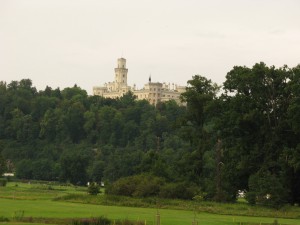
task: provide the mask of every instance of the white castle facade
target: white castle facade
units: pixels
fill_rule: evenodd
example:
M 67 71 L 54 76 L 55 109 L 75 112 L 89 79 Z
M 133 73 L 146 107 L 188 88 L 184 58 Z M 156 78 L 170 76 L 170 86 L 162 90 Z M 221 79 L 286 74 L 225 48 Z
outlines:
M 104 86 L 97 86 L 93 87 L 93 94 L 96 95 L 101 96 L 105 98 L 116 98 L 121 97 L 125 94 L 130 91 L 136 96 L 139 101 L 144 99 L 148 100 L 151 104 L 155 105 L 160 102 L 163 102 L 171 100 L 175 100 L 180 105 L 180 97 L 181 93 L 185 92 L 185 86 L 179 86 L 172 84 L 172 86 L 169 84 L 157 82 L 151 82 L 151 77 L 149 78 L 149 82 L 141 89 L 137 90 L 135 84 L 133 88 L 127 84 L 127 78 L 128 70 L 126 67 L 126 59 L 122 58 L 119 58 L 117 64 L 117 68 L 115 68 L 115 80 L 112 82 L 105 83 Z

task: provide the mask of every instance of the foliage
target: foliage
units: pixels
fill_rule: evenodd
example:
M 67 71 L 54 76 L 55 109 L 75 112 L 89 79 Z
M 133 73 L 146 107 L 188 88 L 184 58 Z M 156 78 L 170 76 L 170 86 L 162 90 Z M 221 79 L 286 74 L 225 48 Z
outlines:
M 265 172 L 261 172 L 261 171 L 256 174 L 252 175 L 249 180 L 249 192 L 247 192 L 246 199 L 252 204 L 262 204 L 272 206 L 278 208 L 282 206 L 286 203 L 287 195 L 288 195 L 287 191 L 283 186 L 283 182 L 277 177 L 273 174 L 272 173 L 271 175 L 269 171 Z
M 5 160 L 4 159 L 0 151 L 0 178 L 4 172 L 5 172 L 6 168 Z
M 184 182 L 171 183 L 167 183 L 164 179 L 147 174 L 138 175 L 127 177 L 121 178 L 110 185 L 106 189 L 107 194 L 128 196 L 137 197 L 151 197 L 149 196 L 164 198 L 191 199 L 196 195 L 200 193 L 200 188 L 196 184 Z
M 142 175 L 138 175 L 127 177 L 121 178 L 106 188 L 106 194 L 121 195 L 128 196 L 141 197 L 145 197 L 154 196 L 158 195 L 159 192 L 161 187 L 164 182 L 165 181 L 161 178 L 150 175 L 144 174 L 140 174 Z
M 167 198 L 186 199 L 191 200 L 192 198 L 201 192 L 200 188 L 196 185 L 191 183 L 184 182 L 180 182 L 178 183 L 168 183 L 162 186 L 159 193 L 159 197 L 163 198 Z
M 0 187 L 3 186 L 1 187 L 5 187 L 7 183 L 7 179 L 5 178 L 0 178 Z
M 236 66 L 228 72 L 220 94 L 221 87 L 203 76 L 195 75 L 188 82 L 186 92 L 181 95 L 187 106 L 179 106 L 174 101 L 162 102 L 155 107 L 144 100 L 139 102 L 131 92 L 118 99 L 106 99 L 99 96 L 88 96 L 86 92 L 76 85 L 62 90 L 48 87 L 38 92 L 29 79 L 8 83 L 0 81 L 0 156 L 6 160 L 0 159 L 0 173 L 7 161 L 13 166 L 5 165 L 6 169 L 16 173 L 16 178 L 25 179 L 52 180 L 84 185 L 88 181 L 112 183 L 112 188 L 115 192 L 133 196 L 177 196 L 187 186 L 191 186 L 181 194 L 181 198 L 191 198 L 193 194 L 205 193 L 204 200 L 212 200 L 222 202 L 235 202 L 239 190 L 245 190 L 250 203 L 264 204 L 272 207 L 300 203 L 300 149 L 299 145 L 300 125 L 300 103 L 299 99 L 300 65 L 293 68 L 268 66 L 263 63 L 257 63 L 252 67 Z M 129 182 L 124 178 L 137 176 Z M 267 201 L 264 197 L 267 193 L 271 196 Z M 147 179 L 144 175 L 138 174 L 149 174 Z
M 97 183 L 93 182 L 91 182 L 88 186 L 88 193 L 91 195 L 96 195 L 100 193 L 100 187 Z
M 79 219 L 75 219 L 72 221 L 72 225 L 109 225 L 111 224 L 111 220 L 108 219 L 104 217 L 98 217 L 100 218 L 95 218 Z
M 7 217 L 1 216 L 0 217 L 0 222 L 9 222 L 9 219 Z

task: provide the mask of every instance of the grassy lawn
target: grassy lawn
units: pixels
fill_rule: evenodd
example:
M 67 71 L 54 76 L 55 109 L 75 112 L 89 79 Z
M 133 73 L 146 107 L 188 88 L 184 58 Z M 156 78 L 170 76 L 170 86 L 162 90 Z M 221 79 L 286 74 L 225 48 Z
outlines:
M 6 217 L 12 221 L 12 218 L 17 217 L 24 212 L 24 217 L 43 218 L 86 218 L 104 216 L 110 219 L 125 219 L 145 221 L 146 219 L 148 225 L 155 224 L 155 218 L 157 213 L 157 209 L 153 208 L 130 207 L 110 205 L 90 204 L 79 202 L 53 201 L 54 198 L 61 197 L 70 194 L 79 193 L 82 197 L 98 199 L 102 197 L 88 196 L 86 193 L 86 188 L 78 188 L 71 186 L 44 185 L 36 184 L 9 183 L 7 187 L 0 187 L 0 217 Z M 261 217 L 247 216 L 225 215 L 203 212 L 194 213 L 192 210 L 174 209 L 163 208 L 158 210 L 161 217 L 161 225 L 190 225 L 195 217 L 199 225 L 203 224 L 208 225 L 215 225 L 240 224 L 240 222 L 265 223 L 272 223 L 275 217 Z M 283 224 L 300 225 L 300 219 L 278 218 L 279 224 Z M 248 207 L 243 203 L 237 204 L 226 204 L 222 206 L 233 213 L 236 211 L 235 207 Z M 20 224 L 25 225 L 25 223 L 9 222 L 2 222 L 1 224 Z M 210 207 L 215 207 L 212 202 Z
M 13 182 L 9 182 L 6 187 L 0 187 L 0 198 L 8 198 L 28 200 L 30 199 L 34 200 L 41 199 L 51 199 L 69 194 L 76 193 L 86 193 L 87 188 L 83 187 L 67 186 L 62 186 L 49 183 L 50 184 L 28 183 L 30 182 L 25 183 L 17 182 L 19 183 Z
M 111 219 L 147 220 L 147 224 L 154 224 L 155 218 L 157 211 L 156 209 L 112 206 L 93 205 L 77 203 L 59 202 L 48 200 L 23 200 L 1 199 L 0 204 L 1 211 L 0 216 L 4 216 L 12 219 L 19 211 L 24 211 L 24 216 L 29 217 L 56 218 L 84 218 L 104 216 Z M 203 213 L 196 213 L 196 218 L 200 224 L 210 224 L 214 225 L 229 224 L 234 224 L 234 222 L 257 222 L 270 223 L 274 221 L 274 218 L 258 217 L 232 216 Z M 194 217 L 194 213 L 192 211 L 180 210 L 160 209 L 159 211 L 161 218 L 161 224 L 166 225 L 190 225 Z M 290 219 L 278 219 L 279 222 L 283 224 L 289 224 L 300 225 L 300 220 Z

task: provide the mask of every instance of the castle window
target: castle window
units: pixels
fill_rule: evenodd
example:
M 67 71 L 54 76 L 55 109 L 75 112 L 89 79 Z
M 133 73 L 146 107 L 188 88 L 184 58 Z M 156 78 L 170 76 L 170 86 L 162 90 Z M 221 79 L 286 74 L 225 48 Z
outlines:
M 123 79 L 125 76 L 125 74 L 123 74 Z

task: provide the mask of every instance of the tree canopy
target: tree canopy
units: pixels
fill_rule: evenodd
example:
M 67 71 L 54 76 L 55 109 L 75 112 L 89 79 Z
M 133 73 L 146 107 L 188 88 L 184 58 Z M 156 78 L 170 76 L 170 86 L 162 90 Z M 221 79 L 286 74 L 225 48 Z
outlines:
M 181 98 L 187 106 L 178 106 L 175 101 L 161 102 L 154 107 L 145 100 L 137 101 L 131 92 L 118 99 L 106 99 L 99 96 L 88 96 L 86 92 L 76 85 L 63 90 L 47 87 L 42 91 L 37 91 L 30 80 L 26 79 L 9 83 L 0 82 L 0 156 L 1 172 L 8 171 L 8 161 L 11 172 L 13 169 L 19 179 L 55 180 L 84 185 L 87 181 L 112 183 L 110 192 L 114 193 L 132 180 L 139 179 L 141 189 L 131 193 L 144 193 L 145 184 L 152 179 L 163 182 L 158 185 L 157 195 L 168 197 L 183 197 L 179 194 L 187 191 L 185 196 L 200 195 L 205 199 L 220 201 L 235 201 L 239 190 L 246 191 L 246 198 L 252 205 L 256 203 L 277 206 L 300 203 L 300 146 L 299 142 L 300 128 L 300 66 L 293 68 L 285 66 L 279 68 L 269 67 L 262 63 L 257 63 L 252 68 L 237 66 L 227 73 L 225 83 L 220 87 L 212 81 L 200 75 L 193 76 Z

